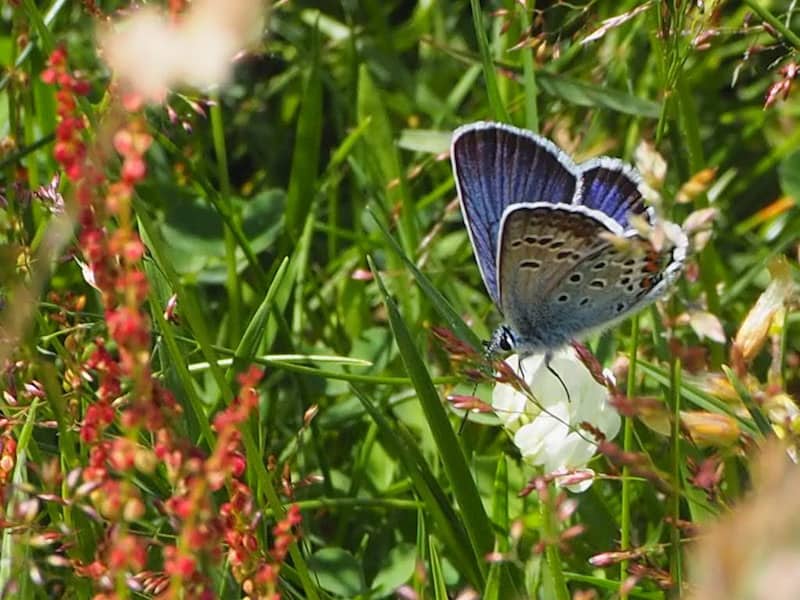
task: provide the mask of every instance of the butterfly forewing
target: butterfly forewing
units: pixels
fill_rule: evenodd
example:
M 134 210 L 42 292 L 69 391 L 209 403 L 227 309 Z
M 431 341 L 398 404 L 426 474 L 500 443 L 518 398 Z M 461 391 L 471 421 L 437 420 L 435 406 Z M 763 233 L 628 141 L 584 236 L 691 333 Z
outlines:
M 458 192 L 465 220 L 484 282 L 491 297 L 497 304 L 500 297 L 495 262 L 501 217 L 506 207 L 514 203 L 544 201 L 552 203 L 571 203 L 579 184 L 571 160 L 552 143 L 529 132 L 504 125 L 477 123 L 458 129 L 454 134 L 451 156 Z
M 579 203 L 591 209 L 599 210 L 616 221 L 624 228 L 629 228 L 629 215 L 646 213 L 647 209 L 641 190 L 641 183 L 638 175 L 623 163 L 614 159 L 605 157 L 588 162 L 582 165 L 582 195 Z

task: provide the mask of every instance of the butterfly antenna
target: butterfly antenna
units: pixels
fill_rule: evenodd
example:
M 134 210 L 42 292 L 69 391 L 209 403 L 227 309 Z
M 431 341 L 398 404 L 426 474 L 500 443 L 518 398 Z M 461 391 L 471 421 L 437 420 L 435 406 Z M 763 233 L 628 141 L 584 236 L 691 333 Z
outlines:
M 566 394 L 568 402 L 571 402 L 571 399 L 569 391 L 565 383 L 560 375 L 553 369 L 551 365 L 552 356 L 549 352 L 545 356 L 545 365 L 548 370 L 560 383 Z

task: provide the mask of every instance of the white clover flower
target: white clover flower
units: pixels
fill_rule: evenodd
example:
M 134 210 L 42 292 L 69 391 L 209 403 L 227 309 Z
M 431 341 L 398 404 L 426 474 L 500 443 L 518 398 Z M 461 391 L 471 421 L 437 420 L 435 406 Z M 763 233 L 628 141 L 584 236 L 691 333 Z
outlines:
M 593 471 L 585 467 L 597 449 L 590 433 L 579 429 L 580 424 L 585 421 L 602 431 L 609 440 L 616 436 L 620 428 L 621 417 L 609 402 L 607 389 L 596 381 L 572 349 L 556 352 L 549 366 L 563 379 L 564 385 L 546 368 L 543 355 L 536 355 L 526 358 L 522 364 L 522 373 L 537 403 L 508 384 L 498 383 L 494 390 L 492 404 L 498 417 L 512 436 L 526 462 L 542 467 L 547 474 L 564 474 L 562 484 L 573 492 L 583 492 L 591 486 Z M 587 479 L 575 484 L 569 484 L 567 479 L 582 471 L 588 475 Z M 519 374 L 519 356 L 513 355 L 505 361 Z M 564 384 L 569 392 L 568 399 Z

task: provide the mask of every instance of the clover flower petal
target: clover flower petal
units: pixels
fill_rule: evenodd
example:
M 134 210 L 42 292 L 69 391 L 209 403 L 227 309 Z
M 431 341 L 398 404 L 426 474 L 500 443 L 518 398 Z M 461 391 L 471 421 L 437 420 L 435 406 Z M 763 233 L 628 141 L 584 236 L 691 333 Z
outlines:
M 590 433 L 580 430 L 582 422 L 589 422 L 611 440 L 620 430 L 620 416 L 608 400 L 608 390 L 595 380 L 572 349 L 557 352 L 551 360 L 549 370 L 542 354 L 528 357 L 521 362 L 516 354 L 505 361 L 524 378 L 530 389 L 532 398 L 504 383 L 497 383 L 493 394 L 492 405 L 504 426 L 513 436 L 514 442 L 526 462 L 543 468 L 546 473 L 557 475 L 556 482 L 563 477 L 566 488 L 577 492 L 584 491 L 592 484 L 591 477 L 572 485 L 576 472 L 594 474 L 586 466 L 596 452 L 597 446 Z

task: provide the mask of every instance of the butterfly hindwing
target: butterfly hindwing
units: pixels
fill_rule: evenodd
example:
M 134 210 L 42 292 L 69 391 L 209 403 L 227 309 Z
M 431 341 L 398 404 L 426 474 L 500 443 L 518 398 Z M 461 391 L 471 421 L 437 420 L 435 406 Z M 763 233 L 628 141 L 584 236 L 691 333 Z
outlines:
M 548 140 L 523 130 L 504 125 L 488 123 L 476 123 L 457 129 L 452 140 L 451 157 L 460 202 L 480 271 L 489 294 L 499 304 L 499 289 L 495 265 L 500 222 L 505 209 L 511 204 L 536 202 L 571 203 L 579 185 L 576 175 L 577 170 L 569 157 Z
M 498 262 L 500 280 L 501 308 L 506 320 L 518 336 L 517 343 L 521 348 L 538 349 L 558 347 L 583 334 L 609 325 L 658 297 L 665 287 L 660 283 L 664 264 L 672 259 L 669 252 L 658 254 L 649 243 L 634 234 L 624 237 L 616 223 L 610 221 L 601 213 L 581 207 L 559 207 L 539 203 L 509 208 L 505 217 Z M 620 243 L 611 243 L 615 235 L 621 237 Z

